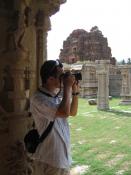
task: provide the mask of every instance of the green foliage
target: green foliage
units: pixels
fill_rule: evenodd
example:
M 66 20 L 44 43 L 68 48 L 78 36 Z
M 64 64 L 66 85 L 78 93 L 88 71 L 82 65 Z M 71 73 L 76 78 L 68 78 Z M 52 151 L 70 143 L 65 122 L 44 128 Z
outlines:
M 79 99 L 79 106 L 78 113 L 76 117 L 72 117 L 69 121 L 71 130 L 71 139 L 72 149 L 73 167 L 80 165 L 88 165 L 89 169 L 83 175 L 118 175 L 122 172 L 122 175 L 127 175 L 131 174 L 131 105 L 123 106 L 118 105 L 121 99 L 118 98 L 110 100 L 110 110 L 106 111 L 101 111 L 97 110 L 97 106 L 89 106 L 87 99 Z

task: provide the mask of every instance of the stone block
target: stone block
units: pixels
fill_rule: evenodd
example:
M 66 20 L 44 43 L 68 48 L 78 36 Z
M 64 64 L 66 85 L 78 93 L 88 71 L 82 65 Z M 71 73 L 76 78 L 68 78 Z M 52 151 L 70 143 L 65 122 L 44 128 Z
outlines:
M 89 105 L 96 105 L 97 104 L 97 100 L 95 99 L 89 99 L 88 101 Z

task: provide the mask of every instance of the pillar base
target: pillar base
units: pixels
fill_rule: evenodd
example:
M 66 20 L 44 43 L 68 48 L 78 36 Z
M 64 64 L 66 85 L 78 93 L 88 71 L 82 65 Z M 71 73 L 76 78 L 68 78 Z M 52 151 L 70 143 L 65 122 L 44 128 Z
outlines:
M 118 104 L 121 105 L 131 105 L 131 100 L 123 100 Z
M 107 106 L 101 105 L 103 106 L 98 106 L 97 109 L 100 110 L 109 110 L 109 106 Z

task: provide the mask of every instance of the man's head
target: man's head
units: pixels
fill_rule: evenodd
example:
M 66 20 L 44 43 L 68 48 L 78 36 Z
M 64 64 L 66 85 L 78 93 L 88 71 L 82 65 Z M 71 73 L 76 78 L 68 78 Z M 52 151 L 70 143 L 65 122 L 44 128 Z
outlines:
M 63 67 L 62 62 L 61 64 L 59 60 L 47 60 L 47 62 L 46 60 L 42 66 L 41 65 L 40 74 L 42 82 L 42 84 L 45 84 L 50 77 L 59 78 L 60 74 L 62 73 L 62 69 Z

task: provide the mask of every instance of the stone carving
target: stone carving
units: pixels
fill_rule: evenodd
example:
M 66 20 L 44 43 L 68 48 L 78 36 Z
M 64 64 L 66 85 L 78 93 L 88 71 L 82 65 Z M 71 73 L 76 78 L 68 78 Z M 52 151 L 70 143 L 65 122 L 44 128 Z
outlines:
M 10 66 L 8 65 L 7 64 L 4 68 L 3 72 L 2 91 L 0 93 L 0 104 L 2 109 L 3 107 L 3 110 L 10 111 L 10 110 L 13 106 L 12 100 L 10 99 L 9 98 L 9 94 L 7 93 L 13 92 L 14 88 L 14 80 L 12 76 L 12 72 Z
M 33 21 L 32 16 L 32 12 L 31 8 L 27 6 L 24 11 L 25 17 L 25 23 L 26 27 L 30 26 L 32 23 L 32 19 Z
M 25 132 L 25 128 L 27 128 L 27 122 L 26 118 L 27 112 L 24 110 L 28 110 L 28 106 L 29 105 L 25 106 L 27 97 L 36 90 L 36 86 L 38 77 L 37 73 L 41 64 L 46 57 L 46 51 L 47 33 L 46 26 L 49 22 L 50 16 L 56 12 L 55 3 L 59 6 L 63 0 L 52 0 L 49 2 L 45 0 L 40 1 L 24 0 L 19 1 L 9 0 L 0 0 L 0 15 L 1 19 L 0 22 L 1 26 L 0 61 L 0 70 L 1 74 L 0 79 L 3 84 L 0 87 L 0 133 L 1 139 L 0 150 L 1 148 L 0 157 L 0 174 L 5 175 L 29 175 L 33 174 L 33 163 L 31 158 L 26 153 L 23 146 L 23 142 L 20 142 L 23 138 Z M 36 22 L 37 26 L 34 26 L 33 19 L 36 13 L 40 9 L 44 12 L 40 12 Z M 30 66 L 30 70 L 26 68 L 26 66 Z M 38 29 L 38 33 L 34 30 Z M 31 92 L 27 93 L 28 89 Z M 38 174 L 37 170 L 35 174 Z M 46 16 L 45 13 L 45 8 L 46 10 Z M 38 63 L 40 65 L 35 65 Z M 25 93 L 27 94 L 25 97 Z M 21 140 L 17 142 L 17 140 Z
M 30 72 L 31 74 L 30 69 L 28 66 L 25 68 L 24 75 L 25 73 L 25 90 L 30 89 Z
M 0 104 L 0 133 L 3 132 L 8 132 L 8 124 L 7 117 L 7 113 Z
M 13 91 L 14 89 L 14 81 L 12 75 L 10 66 L 6 65 L 8 66 L 5 66 L 4 70 L 4 74 L 5 76 L 3 78 L 3 91 Z
M 9 26 L 7 30 L 6 45 L 5 50 L 3 51 L 7 52 L 5 51 L 15 50 L 19 48 L 23 50 L 24 50 L 24 48 L 22 44 L 21 43 L 22 40 L 24 36 L 25 32 L 25 26 L 23 16 L 21 16 L 19 11 L 17 10 L 15 11 L 14 12 L 10 18 L 10 21 Z
M 41 10 L 39 10 L 36 15 L 36 22 L 35 23 L 36 27 L 42 27 L 43 29 L 44 23 L 44 12 Z
M 33 172 L 33 161 L 29 155 L 25 152 L 24 147 L 22 142 L 19 141 L 15 143 L 9 147 L 10 157 L 9 156 L 7 161 L 6 159 L 6 164 L 9 169 L 10 173 L 8 174 L 13 175 L 31 175 Z
M 91 27 L 93 28 L 88 32 L 82 29 L 78 29 L 73 31 L 67 38 L 63 43 L 63 49 L 61 49 L 59 57 L 62 62 L 70 63 L 74 63 L 77 61 L 83 61 L 90 60 L 88 61 L 103 60 L 111 60 L 111 58 L 113 63 L 114 63 L 114 59 L 112 59 L 111 54 L 111 49 L 108 45 L 107 38 L 104 37 L 102 33 L 98 28 L 96 25 L 95 27 Z
M 37 14 L 36 15 L 36 19 L 35 23 L 36 29 L 36 53 L 37 65 L 37 69 L 39 70 L 44 58 L 43 59 L 44 53 L 44 49 L 43 51 L 44 45 L 44 39 L 45 23 L 45 16 L 43 11 L 42 10 L 38 10 Z M 37 87 L 39 86 L 40 82 L 40 78 L 38 78 L 37 81 Z M 37 70 L 37 77 L 39 77 L 39 73 Z
M 90 61 L 86 61 L 86 63 L 83 63 L 82 69 L 81 71 L 82 75 L 81 88 L 83 89 L 81 95 L 83 96 L 81 97 L 91 98 L 91 99 L 97 96 L 97 92 L 98 86 L 96 75 L 96 68 L 95 63 Z
M 29 67 L 26 67 L 24 72 L 25 76 L 24 81 L 25 79 L 25 93 L 26 99 L 25 110 L 27 110 L 28 112 L 30 103 L 29 97 L 30 89 L 30 78 L 31 74 L 30 76 L 31 72 Z
M 5 48 L 3 52 L 14 51 L 18 49 L 24 52 L 28 52 L 26 48 L 25 50 L 24 44 L 22 42 L 24 38 L 26 30 L 27 27 L 32 24 L 32 19 L 31 8 L 27 6 L 26 8 L 25 6 L 24 12 L 20 12 L 19 10 L 15 10 L 12 14 L 9 19 L 9 25 L 7 29 L 6 44 Z

